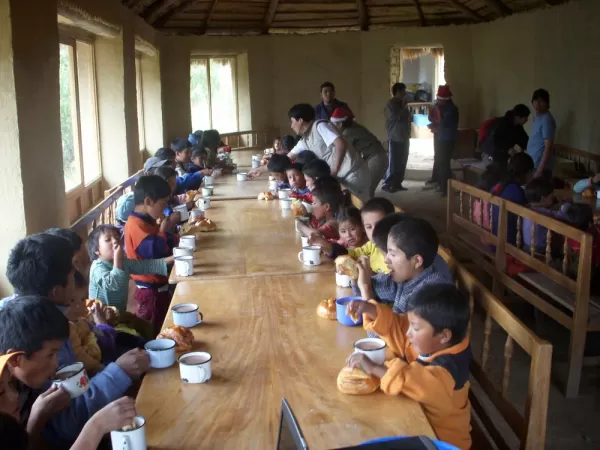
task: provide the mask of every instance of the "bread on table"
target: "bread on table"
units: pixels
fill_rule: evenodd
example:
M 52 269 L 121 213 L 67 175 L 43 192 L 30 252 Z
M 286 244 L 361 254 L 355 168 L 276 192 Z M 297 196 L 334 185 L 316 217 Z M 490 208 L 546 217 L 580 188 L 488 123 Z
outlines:
M 196 191 L 191 190 L 186 192 L 186 200 L 185 198 L 186 203 L 192 201 L 194 201 L 197 193 L 197 191 Z
M 193 220 L 191 219 L 183 225 L 181 226 L 180 233 L 181 236 L 188 235 L 197 235 L 198 233 L 205 232 L 215 231 L 217 228 L 216 224 L 208 218 L 199 217 Z
M 582 195 L 584 198 L 596 198 L 596 192 L 594 188 L 590 187 L 586 187 L 583 192 Z
M 294 216 L 297 217 L 301 216 L 305 216 L 307 215 L 307 211 L 302 202 L 300 199 L 293 199 L 291 206 L 291 210 Z
M 269 201 L 274 199 L 274 198 L 273 194 L 269 191 L 264 191 L 266 192 L 261 192 L 258 196 L 258 200 L 264 200 Z
M 173 325 L 162 330 L 156 339 L 171 339 L 175 341 L 176 345 L 176 352 L 183 352 L 190 351 L 193 345 L 194 339 L 193 333 L 188 329 L 184 327 L 176 325 Z
M 345 394 L 352 395 L 367 395 L 373 393 L 379 388 L 380 382 L 378 378 L 369 375 L 357 368 L 352 369 L 352 368 L 346 366 L 339 372 L 337 380 L 337 386 L 339 391 Z
M 335 300 L 334 298 L 330 298 L 320 302 L 318 306 L 316 311 L 318 316 L 330 320 L 337 320 L 337 316 Z
M 355 260 L 351 256 L 347 255 L 340 255 L 335 260 L 336 270 L 341 273 L 348 276 L 354 280 L 358 279 L 358 268 Z

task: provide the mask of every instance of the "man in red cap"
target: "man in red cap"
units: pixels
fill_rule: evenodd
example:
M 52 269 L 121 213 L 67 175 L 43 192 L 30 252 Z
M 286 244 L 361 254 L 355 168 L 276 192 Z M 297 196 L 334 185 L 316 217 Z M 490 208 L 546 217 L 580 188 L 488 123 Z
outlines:
M 437 191 L 442 193 L 442 197 L 447 195 L 447 184 L 452 175 L 451 170 L 451 160 L 457 136 L 458 130 L 459 113 L 458 109 L 452 100 L 452 94 L 449 85 L 439 85 L 436 104 L 432 108 L 429 115 L 430 124 L 428 126 L 434 135 L 434 161 L 432 179 L 426 184 L 438 184 Z
M 406 105 L 405 97 L 406 95 L 406 85 L 403 83 L 395 83 L 392 88 L 392 97 L 386 105 L 384 112 L 389 142 L 389 165 L 383 185 L 382 190 L 392 193 L 407 190 L 402 185 L 404 178 L 408 158 L 410 142 L 410 129 L 411 115 Z

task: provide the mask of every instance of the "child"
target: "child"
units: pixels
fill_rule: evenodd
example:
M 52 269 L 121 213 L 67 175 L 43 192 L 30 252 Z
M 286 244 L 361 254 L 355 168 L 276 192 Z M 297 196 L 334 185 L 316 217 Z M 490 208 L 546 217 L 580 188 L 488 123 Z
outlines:
M 276 150 L 276 153 L 279 154 L 287 155 L 293 148 L 296 144 L 296 141 L 294 137 L 295 136 L 287 135 L 281 139 L 281 148 L 278 150 Z
M 15 377 L 30 388 L 29 394 L 23 394 L 23 399 L 32 394 L 34 400 L 36 395 L 30 389 L 38 389 L 50 380 L 57 367 L 76 363 L 72 344 L 68 341 L 69 331 L 68 323 L 62 314 L 76 296 L 71 246 L 64 238 L 42 233 L 20 240 L 10 253 L 7 266 L 7 276 L 19 295 L 14 299 L 4 301 L 0 315 L 0 353 L 5 353 L 11 349 L 24 350 L 27 360 L 16 359 L 18 367 L 11 371 Z M 102 372 L 90 379 L 90 387 L 88 391 L 71 401 L 70 406 L 52 419 L 47 428 L 46 436 L 55 447 L 65 447 L 76 439 L 79 432 L 92 414 L 112 401 L 121 397 L 132 384 L 132 379 L 138 379 L 149 367 L 149 357 L 145 352 L 137 349 L 126 353 L 114 363 L 108 364 Z M 58 338 L 45 338 L 36 327 L 31 328 L 28 321 L 33 317 L 32 311 L 20 311 L 19 296 L 36 295 L 50 301 L 63 318 L 66 331 Z M 44 366 L 52 362 L 52 358 L 59 359 L 49 370 Z M 5 314 L 5 308 L 16 308 L 13 315 Z M 3 317 L 12 321 L 2 322 Z
M 291 197 L 296 198 L 303 198 L 304 194 L 305 195 L 311 192 L 306 185 L 306 181 L 303 174 L 303 169 L 302 164 L 295 162 L 297 163 L 291 163 L 289 167 L 287 168 L 286 173 L 287 178 L 292 190 Z
M 367 257 L 358 258 L 357 264 L 359 271 L 359 277 L 353 285 L 354 292 L 366 300 L 373 299 L 388 303 L 393 302 L 393 311 L 397 313 L 405 313 L 408 300 L 427 284 L 436 283 L 453 283 L 453 277 L 446 263 L 437 253 L 439 243 L 437 234 L 429 222 L 423 219 L 410 217 L 405 214 L 399 213 L 382 219 L 376 226 L 373 234 L 375 242 L 381 242 L 381 236 L 387 234 L 387 248 L 379 248 L 386 253 L 385 262 L 389 270 L 389 274 L 379 274 L 374 276 Z
M 319 159 L 315 153 L 309 150 L 304 150 L 296 155 L 295 161 L 303 165 L 305 165 L 312 161 L 316 160 L 320 160 Z
M 592 188 L 596 191 L 600 190 L 600 172 L 592 177 L 583 179 L 578 181 L 573 187 L 573 191 L 580 194 L 583 193 L 586 188 Z
M 529 182 L 525 187 L 525 196 L 530 208 L 535 211 L 541 214 L 563 220 L 564 218 L 560 211 L 554 211 L 550 209 L 554 204 L 556 199 L 553 194 L 554 189 L 551 181 L 546 178 L 536 178 Z M 532 245 L 534 246 L 535 253 L 542 254 L 546 254 L 547 229 L 541 225 L 535 224 L 535 243 L 532 244 L 532 230 L 534 222 L 527 218 L 523 218 L 522 223 L 522 236 L 524 247 L 524 251 L 529 252 Z M 553 239 L 550 244 L 561 244 Z
M 497 163 L 493 163 L 487 166 L 476 187 L 486 192 L 490 192 L 500 181 L 502 177 L 500 167 Z M 490 217 L 489 202 L 477 199 L 473 201 L 472 212 L 472 221 L 481 227 L 490 232 Z
M 177 138 L 171 142 L 171 148 L 175 153 L 175 159 L 176 163 L 175 170 L 177 171 L 177 175 L 184 177 L 187 173 L 188 166 L 190 162 L 191 156 L 191 149 L 192 145 L 187 139 L 183 138 Z
M 70 242 L 73 253 L 72 263 L 74 268 L 83 275 L 87 279 L 89 275 L 90 265 L 90 261 L 82 239 L 78 234 L 70 229 L 64 228 L 49 228 L 45 233 L 65 238 Z
M 269 158 L 270 158 L 271 155 L 276 154 L 280 154 L 282 149 L 281 146 L 281 137 L 277 137 L 273 139 L 273 144 L 272 148 L 266 149 L 265 148 L 264 155 Z
M 338 228 L 340 236 L 338 243 L 347 249 L 352 250 L 360 249 L 367 241 L 367 237 L 362 223 L 360 211 L 355 206 L 349 206 L 341 209 L 336 218 L 338 223 Z
M 139 179 L 134 191 L 136 206 L 134 211 L 129 217 L 125 227 L 125 246 L 127 257 L 136 260 L 165 258 L 171 256 L 172 250 L 168 243 L 166 231 L 177 224 L 177 214 L 173 214 L 157 225 L 157 220 L 161 217 L 171 195 L 171 189 L 166 181 L 156 176 L 144 176 Z M 136 307 L 136 316 L 151 321 L 158 332 L 165 318 L 171 299 L 167 277 L 160 275 L 131 275 L 138 287 L 135 293 Z
M 286 173 L 287 169 L 292 165 L 291 160 L 285 155 L 273 155 L 269 161 L 267 168 L 271 173 L 271 175 L 278 181 L 277 189 L 289 189 L 290 187 Z
M 204 149 L 198 147 L 194 147 L 191 156 L 191 161 L 188 167 L 187 173 L 192 174 L 200 171 L 204 175 L 211 175 L 213 170 L 206 168 L 206 163 L 208 156 L 208 152 Z
M 565 204 L 561 209 L 566 223 L 582 231 L 589 233 L 593 236 L 592 249 L 592 274 L 591 278 L 592 286 L 592 291 L 594 294 L 598 292 L 598 287 L 600 284 L 599 274 L 600 268 L 600 225 L 594 224 L 593 217 L 593 212 L 590 205 L 582 203 Z M 572 254 L 570 260 L 569 271 L 573 276 L 577 275 L 580 249 L 580 242 L 571 239 L 567 239 L 569 249 Z M 562 259 L 557 266 L 562 270 Z
M 168 205 L 164 212 L 167 217 L 172 213 L 173 207 L 180 205 L 186 205 L 187 209 L 189 210 L 193 209 L 195 204 L 193 200 L 187 202 L 187 193 L 175 194 L 177 183 L 177 175 L 175 170 L 170 167 L 161 167 L 156 171 L 155 175 L 166 181 L 169 185 L 171 191 L 171 195 L 168 202 Z M 199 175 L 202 172 L 198 172 Z
M 335 218 L 340 208 L 344 206 L 345 200 L 344 195 L 341 190 L 341 185 L 336 179 L 330 176 L 319 179 L 316 183 L 312 191 L 313 201 L 313 209 L 309 226 L 299 221 L 298 227 L 305 236 L 310 236 L 316 233 L 323 237 L 324 239 L 336 242 L 339 238 L 338 224 Z
M 404 395 L 420 403 L 438 438 L 463 450 L 471 447 L 470 429 L 469 370 L 472 354 L 467 334 L 470 317 L 469 301 L 451 284 L 429 284 L 411 297 L 406 308 L 407 314 L 397 314 L 373 302 L 352 301 L 349 307 L 353 312 L 364 315 L 364 330 L 375 333 L 383 338 L 395 357 L 382 366 L 376 365 L 362 353 L 354 353 L 349 357 L 348 365 L 353 368 L 359 368 L 366 373 L 381 379 L 381 391 L 389 395 Z
M 518 153 L 509 159 L 507 170 L 507 174 L 503 182 L 497 184 L 492 190 L 492 194 L 500 197 L 504 199 L 520 205 L 526 205 L 527 201 L 524 190 L 521 186 L 525 185 L 531 180 L 534 168 L 534 163 L 532 158 L 526 153 Z M 517 216 L 509 213 L 507 227 L 507 242 L 516 246 L 517 222 Z M 498 206 L 492 206 L 493 215 L 492 232 L 497 236 L 498 218 Z
M 307 187 L 312 191 L 313 188 L 317 179 L 331 176 L 331 170 L 329 165 L 323 160 L 317 159 L 306 162 L 303 166 L 303 172 L 305 179 Z M 302 152 L 304 153 L 308 151 Z
M 161 259 L 143 260 L 136 260 L 125 258 L 124 251 L 120 241 L 120 233 L 116 227 L 109 225 L 100 225 L 93 229 L 88 237 L 87 246 L 89 257 L 92 261 L 90 272 L 89 294 L 88 298 L 98 299 L 107 305 L 116 307 L 121 314 L 126 312 L 128 297 L 128 285 L 131 274 L 152 274 L 168 276 L 168 265 L 173 263 L 173 256 Z
M 342 254 L 348 254 L 354 259 L 364 256 L 368 257 L 372 271 L 375 273 L 389 273 L 389 270 L 384 261 L 385 257 L 385 253 L 379 249 L 373 239 L 373 232 L 376 224 L 385 217 L 394 213 L 395 209 L 394 205 L 387 199 L 380 197 L 374 197 L 365 203 L 360 211 L 360 214 L 367 240 L 363 245 L 357 248 L 347 250 L 339 245 L 314 241 L 316 245 L 320 245 L 327 256 L 333 259 Z M 385 238 L 385 249 L 387 246 L 387 232 Z

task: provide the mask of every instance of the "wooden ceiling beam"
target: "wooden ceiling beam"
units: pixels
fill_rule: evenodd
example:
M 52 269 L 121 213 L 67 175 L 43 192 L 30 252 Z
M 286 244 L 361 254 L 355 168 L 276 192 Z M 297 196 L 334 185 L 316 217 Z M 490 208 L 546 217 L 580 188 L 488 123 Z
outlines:
M 159 14 L 167 8 L 171 6 L 176 0 L 155 0 L 147 6 L 140 14 L 147 22 L 151 24 L 158 18 Z
M 153 24 L 156 28 L 160 28 L 164 26 L 172 17 L 188 9 L 194 4 L 198 2 L 198 0 L 182 0 L 179 4 L 157 18 Z
M 425 19 L 419 0 L 413 0 L 413 2 L 417 11 L 419 18 L 421 26 L 426 26 L 426 22 Z
M 211 19 L 215 11 L 216 7 L 218 3 L 218 0 L 213 0 L 213 2 L 206 18 L 205 22 L 200 31 L 200 34 L 206 34 L 208 28 L 210 24 Z
M 369 21 L 368 12 L 364 0 L 356 0 L 357 7 L 358 13 L 358 18 L 361 30 L 364 31 L 368 31 L 369 27 Z
M 457 0 L 446 0 L 447 4 L 448 3 L 460 11 L 474 20 L 474 21 L 479 22 L 484 20 L 484 18 L 471 9 L 466 6 L 462 3 L 461 3 Z
M 271 27 L 277 8 L 279 4 L 279 0 L 270 0 L 269 6 L 266 14 L 264 19 L 263 30 L 263 34 L 268 34 L 268 32 Z
M 512 14 L 513 11 L 505 4 L 500 0 L 484 0 L 485 3 L 490 7 L 496 11 L 499 15 L 503 17 Z

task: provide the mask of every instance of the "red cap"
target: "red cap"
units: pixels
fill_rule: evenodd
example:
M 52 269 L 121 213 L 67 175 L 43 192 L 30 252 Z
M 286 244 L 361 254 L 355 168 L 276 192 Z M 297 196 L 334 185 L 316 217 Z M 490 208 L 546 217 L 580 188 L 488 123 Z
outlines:
M 437 95 L 437 99 L 442 100 L 449 100 L 452 96 L 451 89 L 450 91 L 450 86 L 446 84 L 447 85 L 440 85 L 438 88 Z
M 343 108 L 336 108 L 333 112 L 330 120 L 332 123 L 336 123 L 343 122 L 349 119 L 354 119 L 354 116 L 351 110 L 347 108 L 341 107 Z

